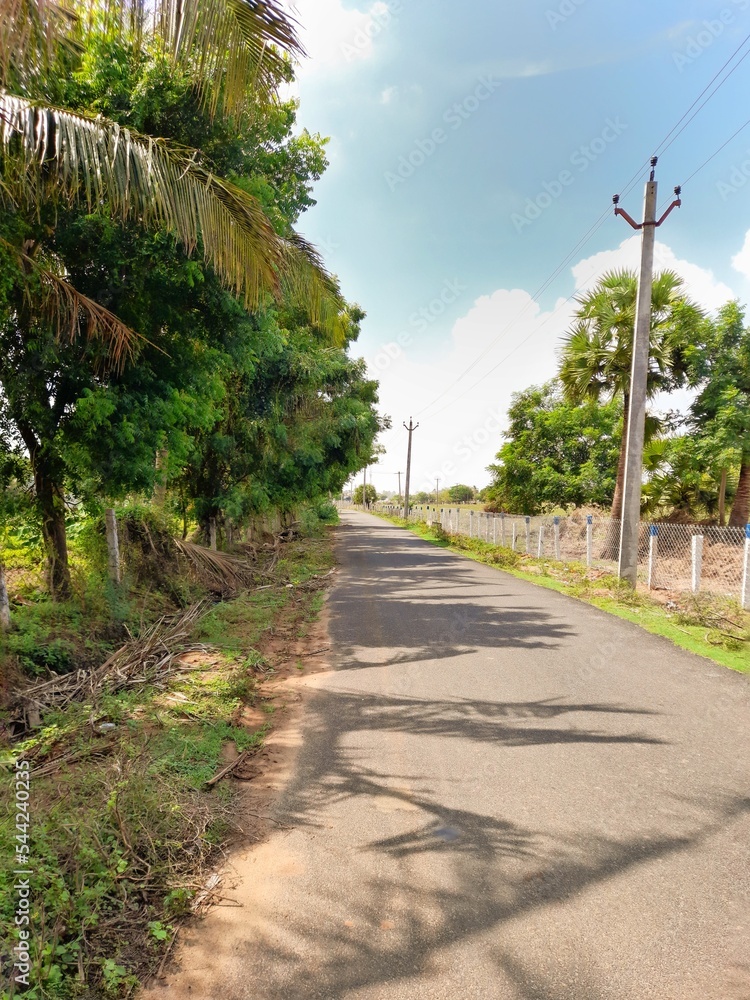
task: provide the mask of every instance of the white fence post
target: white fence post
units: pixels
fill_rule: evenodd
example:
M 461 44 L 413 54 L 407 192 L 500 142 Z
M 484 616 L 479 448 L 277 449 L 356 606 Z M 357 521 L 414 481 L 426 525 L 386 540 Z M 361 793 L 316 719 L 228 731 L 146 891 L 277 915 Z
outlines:
M 472 538 L 473 536 L 473 529 L 474 511 L 470 509 L 469 514 L 469 537 Z
M 741 597 L 741 604 L 744 609 L 750 608 L 750 524 L 747 524 L 745 530 L 744 564 Z
M 514 518 L 512 524 L 512 550 L 515 551 L 516 547 L 516 522 Z
M 587 566 L 591 567 L 593 559 L 593 515 L 587 515 L 586 536 L 586 558 Z
M 497 546 L 497 517 L 493 514 L 492 520 L 493 526 L 493 544 Z
M 539 528 L 538 547 L 537 557 L 541 559 L 544 554 L 544 525 L 542 521 Z
M 525 540 L 526 554 L 530 554 L 530 517 L 526 515 L 525 520 Z
M 554 539 L 555 560 L 559 562 L 561 558 L 560 541 L 560 516 L 555 516 L 553 521 Z
M 501 544 L 504 548 L 506 544 L 505 523 L 505 514 L 500 514 L 501 522 Z
M 657 559 L 658 547 L 658 525 L 649 525 L 649 551 L 648 574 L 647 584 L 649 589 L 653 589 Z
M 485 513 L 484 518 L 485 516 L 486 533 L 485 531 L 486 541 L 489 545 L 490 539 L 490 514 Z
M 692 592 L 697 594 L 700 590 L 702 570 L 704 535 L 692 535 Z

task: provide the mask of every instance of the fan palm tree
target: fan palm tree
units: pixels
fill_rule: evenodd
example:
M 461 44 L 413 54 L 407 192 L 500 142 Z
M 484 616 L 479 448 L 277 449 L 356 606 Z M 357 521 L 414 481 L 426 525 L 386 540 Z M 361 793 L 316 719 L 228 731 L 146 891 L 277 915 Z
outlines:
M 569 401 L 575 404 L 590 400 L 623 398 L 624 415 L 616 484 L 611 513 L 612 519 L 621 519 L 630 396 L 630 386 L 637 289 L 636 272 L 620 270 L 606 273 L 591 291 L 579 297 L 574 325 L 565 338 L 561 353 L 560 378 Z M 651 346 L 647 385 L 648 398 L 679 384 L 684 366 L 683 355 L 692 328 L 702 320 L 702 312 L 682 293 L 683 281 L 675 272 L 665 271 L 656 276 L 653 282 L 650 342 Z M 658 422 L 651 418 L 646 430 L 652 434 L 658 429 Z

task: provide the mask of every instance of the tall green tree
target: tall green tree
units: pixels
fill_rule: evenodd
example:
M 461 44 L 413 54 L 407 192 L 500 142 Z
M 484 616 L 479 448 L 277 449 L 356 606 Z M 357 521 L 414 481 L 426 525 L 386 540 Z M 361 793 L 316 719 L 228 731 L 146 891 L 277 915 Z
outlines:
M 227 388 L 221 417 L 207 433 L 199 435 L 179 486 L 180 494 L 192 502 L 196 518 L 204 527 L 211 518 L 236 524 L 272 510 L 291 516 L 304 503 L 339 492 L 349 478 L 371 457 L 375 436 L 386 424 L 376 413 L 377 384 L 367 379 L 364 363 L 349 358 L 344 347 L 334 348 L 324 343 L 309 326 L 297 325 L 294 315 L 272 313 L 262 318 L 267 328 L 262 342 L 256 337 L 253 351 L 244 350 L 225 369 Z M 351 309 L 352 321 L 346 343 L 357 337 L 359 310 Z
M 566 400 L 559 382 L 553 380 L 542 386 L 535 386 L 514 395 L 508 413 L 509 427 L 505 434 L 506 442 L 497 454 L 498 462 L 489 467 L 493 479 L 485 494 L 493 509 L 529 515 L 544 514 L 557 508 L 610 504 L 615 486 L 621 404 L 616 400 L 603 404 L 590 400 L 577 405 Z
M 622 270 L 606 273 L 592 290 L 579 298 L 573 326 L 565 338 L 561 353 L 559 377 L 569 402 L 616 400 L 621 401 L 623 417 L 617 473 L 611 511 L 613 519 L 621 518 L 624 480 L 637 283 L 636 272 Z M 650 338 L 650 356 L 647 383 L 647 396 L 652 399 L 659 391 L 670 390 L 680 384 L 685 374 L 685 352 L 703 321 L 703 312 L 685 295 L 682 279 L 672 271 L 666 271 L 656 275 L 653 283 Z
M 693 433 L 654 439 L 644 448 L 644 467 L 647 477 L 642 494 L 642 512 L 649 517 L 689 523 L 715 518 L 719 511 L 719 499 L 723 465 L 720 453 L 706 436 Z
M 376 503 L 378 499 L 378 495 L 375 487 L 368 483 L 367 485 L 361 484 L 355 488 L 353 495 L 353 503 L 360 505 L 368 505 Z
M 690 411 L 691 422 L 702 448 L 706 462 L 727 471 L 733 466 L 739 468 L 739 475 L 729 518 L 729 525 L 743 527 L 750 519 L 750 331 L 745 326 L 744 309 L 736 302 L 730 302 L 721 309 L 715 321 L 704 325 L 702 331 L 704 335 L 696 341 L 689 357 L 692 380 L 700 389 Z
M 5 200 L 21 210 L 50 202 L 81 205 L 90 210 L 104 203 L 121 219 L 169 228 L 190 253 L 198 246 L 222 280 L 251 306 L 284 287 L 299 289 L 321 309 L 327 308 L 328 282 L 315 252 L 298 237 L 283 237 L 275 231 L 257 198 L 212 171 L 198 150 L 170 143 L 163 135 L 146 135 L 107 118 L 96 108 L 60 107 L 61 83 L 75 75 L 86 50 L 104 37 L 132 50 L 135 59 L 148 53 L 169 62 L 177 74 L 187 75 L 202 107 L 212 116 L 219 112 L 245 114 L 290 74 L 284 55 L 300 52 L 293 25 L 275 0 L 163 0 L 145 6 L 138 0 L 65 6 L 45 0 L 0 0 L 0 162 Z M 59 272 L 39 258 L 35 269 L 44 277 L 45 293 L 77 320 L 83 311 L 90 326 L 98 324 L 99 314 Z M 29 269 L 34 256 L 12 241 L 5 246 Z
M 472 487 L 462 484 L 457 484 L 448 488 L 448 497 L 451 503 L 467 503 L 474 499 L 475 492 Z
M 80 33 L 78 48 L 49 54 L 58 72 L 30 80 L 38 90 L 51 89 L 72 109 L 71 116 L 46 117 L 42 131 L 56 151 L 37 184 L 24 141 L 12 141 L 16 120 L 31 128 L 39 109 L 23 117 L 23 101 L 14 103 L 3 137 L 12 136 L 0 157 L 3 182 L 11 197 L 0 217 L 0 378 L 3 413 L 12 426 L 17 445 L 30 455 L 53 593 L 64 598 L 70 589 L 65 530 L 65 482 L 86 467 L 97 442 L 76 431 L 85 412 L 99 428 L 107 415 L 118 414 L 119 447 L 110 451 L 107 489 L 144 486 L 155 447 L 168 448 L 175 462 L 187 456 L 189 435 L 210 425 L 225 386 L 211 369 L 212 351 L 221 350 L 219 325 L 231 309 L 220 284 L 229 284 L 245 303 L 268 304 L 266 291 L 282 287 L 316 319 L 325 338 L 339 338 L 339 304 L 328 326 L 306 284 L 296 284 L 284 260 L 306 255 L 290 225 L 310 200 L 310 184 L 326 165 L 322 143 L 313 137 L 290 138 L 294 110 L 259 114 L 243 123 L 221 116 L 206 98 L 193 69 L 161 50 L 152 52 L 142 35 L 92 31 Z M 104 110 L 116 117 L 108 146 L 83 113 Z M 138 146 L 135 129 L 172 129 L 165 142 Z M 152 170 L 146 178 L 138 150 L 153 149 Z M 273 122 L 279 141 L 260 139 L 263 121 Z M 250 189 L 255 185 L 269 209 L 279 206 L 273 219 Z M 206 150 L 199 155 L 184 152 L 196 140 Z M 79 140 L 92 146 L 84 158 L 75 151 Z M 320 273 L 331 301 L 335 298 L 331 282 Z M 35 153 L 48 161 L 45 145 Z M 195 244 L 203 257 L 190 257 Z

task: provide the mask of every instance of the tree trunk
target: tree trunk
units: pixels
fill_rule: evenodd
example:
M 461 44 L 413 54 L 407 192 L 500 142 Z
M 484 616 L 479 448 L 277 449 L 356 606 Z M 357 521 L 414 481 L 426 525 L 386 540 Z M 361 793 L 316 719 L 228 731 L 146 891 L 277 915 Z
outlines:
M 618 559 L 619 553 L 620 531 L 620 523 L 622 515 L 627 449 L 629 410 L 629 395 L 625 393 L 623 404 L 623 424 L 615 488 L 610 516 L 611 520 L 607 530 L 603 548 L 599 558 L 610 560 Z
M 747 524 L 750 517 L 750 453 L 744 453 L 742 459 L 738 485 L 729 519 L 729 526 L 743 527 Z
M 48 562 L 47 572 L 49 590 L 54 600 L 67 600 L 71 595 L 71 582 L 69 569 L 65 520 L 65 508 L 62 488 L 56 483 L 43 464 L 36 460 L 34 469 L 35 487 L 37 502 L 42 518 L 42 534 Z
M 722 470 L 721 475 L 718 503 L 718 511 L 719 525 L 724 528 L 726 521 L 725 511 L 727 480 L 728 471 L 726 468 Z
M 117 523 L 115 512 L 113 509 L 105 509 L 105 525 L 108 554 L 108 573 L 110 580 L 118 586 L 121 582 L 120 556 Z
M 155 464 L 156 476 L 153 496 L 154 502 L 157 506 L 161 507 L 165 506 L 167 485 L 167 479 L 168 449 L 161 448 L 156 451 Z
M 0 561 L 0 630 L 7 631 L 10 629 L 10 608 L 5 576 L 5 570 L 3 565 Z
M 216 551 L 217 549 L 217 523 L 215 517 L 211 517 L 209 520 L 209 542 L 211 550 Z

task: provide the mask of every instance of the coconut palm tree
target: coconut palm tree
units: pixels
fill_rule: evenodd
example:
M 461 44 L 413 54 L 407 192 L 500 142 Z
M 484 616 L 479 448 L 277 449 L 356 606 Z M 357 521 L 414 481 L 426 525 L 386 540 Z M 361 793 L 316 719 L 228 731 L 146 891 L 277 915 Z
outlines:
M 569 402 L 622 398 L 624 412 L 619 460 L 611 517 L 617 520 L 621 519 L 630 396 L 630 385 L 637 288 L 636 272 L 620 270 L 606 273 L 591 291 L 579 297 L 574 325 L 565 337 L 561 353 L 560 378 Z M 666 271 L 655 276 L 652 296 L 651 345 L 647 392 L 649 399 L 660 391 L 675 387 L 680 382 L 684 368 L 684 350 L 691 338 L 691 332 L 703 319 L 703 313 L 684 295 L 682 279 L 674 272 Z M 656 432 L 659 423 L 652 419 L 648 421 L 647 434 Z
M 113 217 L 172 232 L 188 252 L 199 251 L 225 285 L 249 307 L 261 305 L 274 295 L 302 303 L 310 316 L 335 342 L 341 327 L 341 297 L 314 249 L 295 233 L 278 234 L 256 198 L 210 170 L 198 152 L 154 136 L 140 135 L 109 120 L 50 105 L 45 100 L 45 79 L 84 46 L 88 32 L 119 36 L 144 52 L 164 52 L 178 69 L 188 73 L 208 113 L 242 117 L 271 95 L 280 82 L 291 75 L 290 60 L 301 54 L 294 23 L 275 0 L 47 0 L 0 0 L 0 196 L 7 211 L 31 214 L 49 203 L 94 211 L 104 206 Z M 23 310 L 29 323 L 39 318 L 51 320 L 60 340 L 71 340 L 82 334 L 107 340 L 110 364 L 122 365 L 137 343 L 137 335 L 107 309 L 75 288 L 61 262 L 36 248 L 4 241 L 0 247 L 29 278 Z M 52 489 L 43 516 L 45 542 L 52 568 L 53 594 L 64 597 L 70 586 L 61 491 Z
M 287 292 L 304 299 L 314 318 L 334 322 L 340 302 L 315 250 L 298 235 L 279 236 L 256 199 L 203 166 L 199 153 L 154 137 L 140 135 L 107 120 L 44 105 L 39 99 L 39 80 L 60 46 L 79 47 L 88 27 L 120 31 L 143 46 L 160 45 L 180 67 L 187 68 L 208 109 L 242 115 L 290 74 L 288 59 L 302 53 L 293 25 L 276 0 L 159 0 L 146 6 L 142 0 L 108 0 L 78 8 L 46 0 L 0 0 L 0 181 L 6 202 L 21 208 L 51 199 L 81 204 L 91 209 L 105 202 L 120 218 L 173 231 L 189 252 L 199 247 L 220 278 L 251 307 L 269 295 Z M 47 272 L 37 263 L 44 285 L 60 310 L 73 308 L 75 317 L 85 312 L 91 333 L 117 333 L 119 350 L 128 345 L 129 331 L 98 311 L 90 301 L 65 284 L 64 275 Z M 13 248 L 20 257 L 24 248 Z

